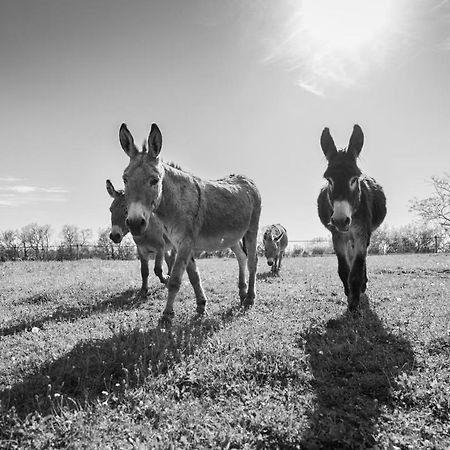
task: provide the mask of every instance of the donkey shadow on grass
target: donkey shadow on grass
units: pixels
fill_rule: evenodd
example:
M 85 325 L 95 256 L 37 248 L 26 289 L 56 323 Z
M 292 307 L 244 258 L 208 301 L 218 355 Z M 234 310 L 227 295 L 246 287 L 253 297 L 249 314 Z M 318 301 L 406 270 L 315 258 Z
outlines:
M 148 289 L 147 298 L 143 298 L 136 295 L 136 290 L 132 289 L 113 295 L 93 304 L 83 304 L 74 306 L 62 305 L 50 313 L 46 316 L 37 318 L 29 317 L 5 327 L 0 327 L 0 336 L 5 336 L 10 335 L 24 331 L 29 331 L 32 327 L 36 327 L 40 328 L 48 323 L 69 320 L 78 320 L 89 316 L 93 314 L 129 308 L 134 307 L 143 302 L 150 301 L 159 294 L 164 291 L 165 287 L 158 285 Z M 23 299 L 21 303 L 37 304 L 52 301 L 52 296 L 48 294 L 39 294 Z
M 367 296 L 361 296 L 360 314 L 357 318 L 350 313 L 346 313 L 339 318 L 329 320 L 326 324 L 326 330 L 314 326 L 301 335 L 301 344 L 308 355 L 313 377 L 313 385 L 317 398 L 315 409 L 311 412 L 310 425 L 301 442 L 305 448 L 366 448 L 376 445 L 376 436 L 375 424 L 383 406 L 392 403 L 391 393 L 395 386 L 395 380 L 401 373 L 410 371 L 414 365 L 414 357 L 412 349 L 408 341 L 386 330 L 376 312 L 370 309 Z
M 47 364 L 28 376 L 25 380 L 14 385 L 9 389 L 0 390 L 0 417 L 13 410 L 21 419 L 30 413 L 37 412 L 43 415 L 50 414 L 62 406 L 74 408 L 100 400 L 105 400 L 108 395 L 118 398 L 125 389 L 144 385 L 148 376 L 157 376 L 164 373 L 198 348 L 207 338 L 246 311 L 236 304 L 211 316 L 200 318 L 187 318 L 179 326 L 175 325 L 169 330 L 163 330 L 158 327 L 146 330 L 134 328 L 119 330 L 110 338 L 103 340 L 88 341 L 79 343 L 66 356 Z

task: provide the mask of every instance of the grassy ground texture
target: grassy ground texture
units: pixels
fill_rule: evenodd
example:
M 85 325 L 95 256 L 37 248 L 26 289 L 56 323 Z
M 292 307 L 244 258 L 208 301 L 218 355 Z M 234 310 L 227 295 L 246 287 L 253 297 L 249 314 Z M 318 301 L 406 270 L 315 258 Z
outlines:
M 170 331 L 157 330 L 157 321 L 165 305 L 166 289 L 152 276 L 147 300 L 134 299 L 140 284 L 139 261 L 11 262 L 0 264 L 0 448 L 156 448 L 293 449 L 346 448 L 439 449 L 450 448 L 450 255 L 400 255 L 368 257 L 369 286 L 363 300 L 360 318 L 346 315 L 346 302 L 338 276 L 336 257 L 298 258 L 286 259 L 278 277 L 271 276 L 263 258 L 259 261 L 256 304 L 249 311 L 240 311 L 237 287 L 237 262 L 232 259 L 199 260 L 198 264 L 209 301 L 207 318 L 195 322 L 195 300 L 186 275 L 175 308 L 174 325 Z

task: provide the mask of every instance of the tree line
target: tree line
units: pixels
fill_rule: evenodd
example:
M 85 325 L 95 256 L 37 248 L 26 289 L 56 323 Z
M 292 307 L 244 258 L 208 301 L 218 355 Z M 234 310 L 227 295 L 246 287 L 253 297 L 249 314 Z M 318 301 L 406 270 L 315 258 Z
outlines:
M 110 228 L 100 229 L 95 237 L 91 229 L 80 228 L 74 225 L 64 225 L 59 234 L 60 240 L 55 244 L 51 239 L 54 233 L 50 225 L 40 225 L 32 223 L 17 230 L 0 231 L 0 260 L 32 259 L 37 260 L 59 260 L 89 258 L 114 259 L 133 259 L 137 257 L 137 252 L 133 241 L 128 234 L 120 244 L 114 244 L 109 238 Z M 410 201 L 410 210 L 418 215 L 420 221 L 401 227 L 395 228 L 384 225 L 372 235 L 369 251 L 371 254 L 450 252 L 450 175 L 446 173 L 442 177 L 432 176 L 430 182 L 434 191 L 429 197 L 422 199 L 414 199 Z M 312 256 L 333 253 L 331 241 L 318 238 L 304 244 L 291 246 L 288 252 L 289 256 Z M 225 257 L 232 256 L 232 252 L 228 250 L 204 253 L 202 257 Z M 262 257 L 263 251 L 261 242 L 257 251 Z

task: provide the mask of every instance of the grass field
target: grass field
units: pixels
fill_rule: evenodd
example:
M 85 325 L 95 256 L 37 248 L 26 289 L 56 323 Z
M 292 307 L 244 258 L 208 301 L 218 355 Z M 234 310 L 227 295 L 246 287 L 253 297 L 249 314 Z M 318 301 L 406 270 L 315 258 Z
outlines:
M 0 264 L 0 448 L 236 448 L 328 449 L 342 448 L 439 449 L 450 448 L 450 255 L 398 255 L 368 257 L 369 287 L 358 319 L 346 315 L 346 303 L 338 276 L 335 257 L 286 259 L 280 277 L 269 276 L 264 260 L 260 259 L 255 306 L 248 311 L 239 310 L 236 260 L 200 260 L 198 264 L 209 300 L 207 317 L 195 322 L 195 300 L 186 276 L 182 284 L 172 331 L 162 332 L 155 327 L 165 301 L 166 290 L 152 277 L 147 301 L 133 299 L 140 284 L 139 261 L 11 262 Z

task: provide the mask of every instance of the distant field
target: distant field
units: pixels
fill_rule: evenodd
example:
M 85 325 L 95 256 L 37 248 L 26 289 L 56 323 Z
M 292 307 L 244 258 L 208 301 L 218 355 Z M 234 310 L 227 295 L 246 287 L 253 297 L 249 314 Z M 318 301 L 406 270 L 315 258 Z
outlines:
M 369 286 L 359 319 L 346 316 L 346 303 L 338 276 L 335 257 L 286 258 L 280 277 L 272 277 L 264 260 L 260 258 L 255 307 L 246 312 L 240 310 L 237 292 L 237 262 L 231 259 L 211 259 L 198 262 L 209 304 L 208 317 L 194 322 L 195 300 L 186 276 L 176 306 L 172 332 L 161 332 L 155 328 L 165 301 L 166 289 L 151 275 L 148 300 L 133 301 L 140 284 L 139 261 L 9 262 L 0 264 L 0 448 L 240 448 L 331 448 L 449 449 L 450 443 L 450 255 L 416 255 L 372 256 L 368 258 Z

